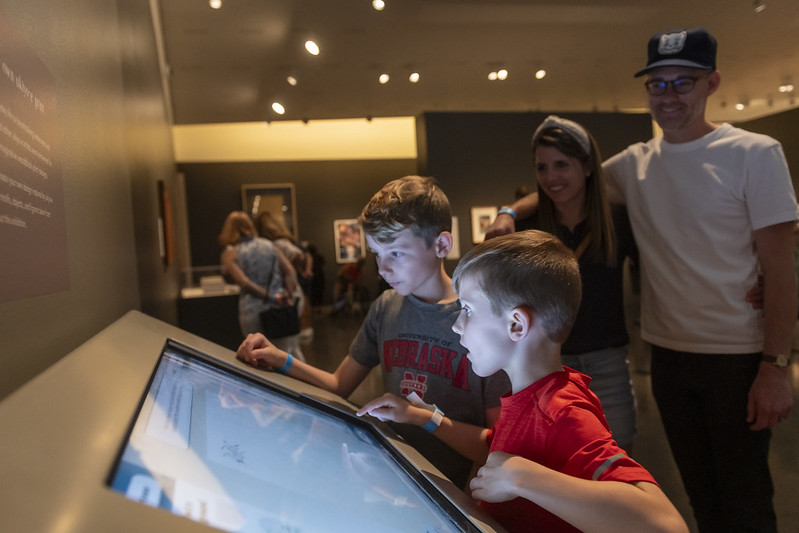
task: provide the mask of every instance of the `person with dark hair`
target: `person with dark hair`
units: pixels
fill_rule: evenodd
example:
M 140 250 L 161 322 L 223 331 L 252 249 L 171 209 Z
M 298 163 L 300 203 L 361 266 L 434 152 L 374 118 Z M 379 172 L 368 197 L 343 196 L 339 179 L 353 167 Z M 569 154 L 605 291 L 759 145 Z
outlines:
M 605 162 L 610 202 L 625 202 L 641 255 L 641 337 L 652 345 L 652 390 L 700 531 L 778 531 L 768 460 L 772 429 L 788 417 L 794 403 L 788 373 L 797 309 L 797 284 L 793 260 L 793 230 L 799 211 L 782 145 L 772 138 L 708 120 L 705 115 L 707 99 L 718 91 L 722 78 L 716 66 L 717 40 L 704 28 L 660 32 L 649 38 L 647 66 L 634 75 L 644 78 L 651 113 L 664 135 L 630 146 Z M 503 216 L 489 231 L 499 234 L 514 229 L 511 217 Z M 762 305 L 752 305 L 746 288 L 757 287 L 762 278 Z M 531 196 L 513 204 L 519 214 L 527 214 L 536 201 Z
M 509 376 L 512 392 L 504 396 L 498 421 L 490 430 L 447 418 L 437 406 L 405 399 L 389 393 L 362 406 L 357 415 L 431 428 L 433 434 L 478 464 L 484 464 L 470 484 L 472 496 L 509 532 L 603 532 L 607 531 L 688 532 L 685 522 L 646 469 L 631 459 L 612 439 L 597 397 L 587 388 L 588 377 L 561 364 L 560 349 L 577 315 L 581 296 L 580 270 L 572 252 L 555 237 L 542 231 L 528 230 L 485 241 L 470 250 L 461 259 L 453 275 L 453 285 L 463 307 L 452 329 L 459 334 L 477 376 L 489 376 L 501 371 Z
M 262 334 L 249 335 L 236 352 L 239 359 L 259 368 L 274 369 L 347 398 L 376 366 L 381 366 L 385 390 L 406 396 L 412 392 L 425 401 L 437 404 L 456 420 L 483 427 L 491 427 L 498 413 L 500 397 L 508 388 L 506 376 L 479 377 L 472 371 L 467 356 L 451 326 L 460 311 L 460 306 L 444 267 L 444 259 L 452 248 L 451 213 L 448 199 L 431 177 L 407 176 L 390 182 L 374 195 L 363 209 L 359 218 L 368 245 L 375 257 L 379 274 L 392 286 L 373 302 L 347 354 L 334 372 L 328 372 L 310 365 L 293 361 L 290 355 L 274 346 Z M 457 486 L 464 487 L 472 471 L 472 460 L 459 454 L 421 428 L 403 426 L 395 428 L 405 441 L 412 445 Z

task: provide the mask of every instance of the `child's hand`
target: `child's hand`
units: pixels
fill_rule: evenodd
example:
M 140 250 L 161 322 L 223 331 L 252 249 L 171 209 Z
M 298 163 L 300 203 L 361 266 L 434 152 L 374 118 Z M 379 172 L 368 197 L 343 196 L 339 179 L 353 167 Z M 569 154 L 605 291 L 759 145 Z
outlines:
M 431 412 L 423 408 L 413 406 L 407 400 L 390 393 L 387 393 L 380 397 L 369 402 L 360 409 L 356 414 L 360 417 L 367 413 L 381 421 L 392 421 L 402 423 L 407 423 L 422 426 L 430 420 Z
M 286 362 L 286 353 L 275 346 L 261 333 L 254 333 L 247 336 L 238 348 L 236 358 L 255 367 L 267 370 L 280 367 Z
M 524 462 L 530 462 L 520 457 L 496 451 L 489 454 L 484 466 L 479 469 L 476 475 L 470 482 L 471 495 L 475 499 L 493 503 L 508 501 L 518 496 L 513 480 L 515 472 L 522 471 Z

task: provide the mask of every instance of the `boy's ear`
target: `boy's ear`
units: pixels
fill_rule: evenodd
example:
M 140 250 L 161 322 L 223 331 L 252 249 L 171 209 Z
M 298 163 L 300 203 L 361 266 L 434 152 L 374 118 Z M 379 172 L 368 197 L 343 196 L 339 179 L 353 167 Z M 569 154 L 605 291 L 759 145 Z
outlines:
M 531 330 L 534 318 L 532 310 L 525 306 L 520 306 L 513 309 L 510 314 L 509 333 L 510 339 L 513 341 L 518 341 L 524 339 Z
M 452 233 L 446 231 L 442 231 L 436 238 L 433 244 L 436 252 L 437 257 L 441 258 L 445 258 L 450 252 L 452 248 L 453 244 L 453 238 Z

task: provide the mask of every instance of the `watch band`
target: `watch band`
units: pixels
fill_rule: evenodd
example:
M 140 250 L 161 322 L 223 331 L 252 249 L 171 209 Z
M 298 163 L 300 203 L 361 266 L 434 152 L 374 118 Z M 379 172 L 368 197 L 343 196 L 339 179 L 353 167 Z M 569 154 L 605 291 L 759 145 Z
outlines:
M 770 363 L 777 367 L 784 368 L 788 367 L 791 361 L 790 356 L 784 354 L 780 354 L 774 355 L 764 353 L 761 357 L 761 361 Z
M 434 405 L 434 410 L 431 418 L 423 427 L 423 429 L 432 434 L 440 425 L 442 420 L 443 420 L 444 414 L 438 407 Z

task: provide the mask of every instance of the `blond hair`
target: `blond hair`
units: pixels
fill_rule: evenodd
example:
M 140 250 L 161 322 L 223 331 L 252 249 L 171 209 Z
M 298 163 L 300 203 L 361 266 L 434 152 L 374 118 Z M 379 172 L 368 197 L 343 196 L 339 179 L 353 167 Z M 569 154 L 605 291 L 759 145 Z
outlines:
M 269 211 L 261 211 L 256 218 L 258 231 L 261 236 L 273 241 L 282 238 L 288 239 L 293 241 L 293 236 L 281 218 L 274 215 Z
M 222 246 L 234 245 L 240 242 L 243 238 L 256 236 L 257 232 L 251 219 L 244 211 L 233 211 L 226 217 L 221 231 L 218 237 L 219 244 Z

